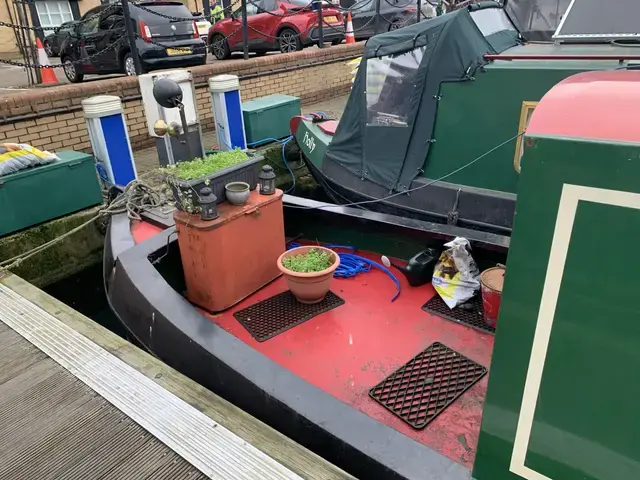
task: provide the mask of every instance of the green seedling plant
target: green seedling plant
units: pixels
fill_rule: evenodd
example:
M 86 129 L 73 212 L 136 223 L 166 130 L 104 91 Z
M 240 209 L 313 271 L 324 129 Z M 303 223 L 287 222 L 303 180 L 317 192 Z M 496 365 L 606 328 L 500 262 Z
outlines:
M 315 248 L 308 251 L 307 253 L 290 256 L 282 259 L 282 263 L 285 268 L 298 273 L 310 273 L 322 271 L 330 267 L 334 263 L 331 257 L 327 252 Z
M 190 161 L 182 162 L 159 169 L 161 173 L 179 180 L 193 180 L 216 172 L 243 162 L 249 159 L 247 153 L 238 148 L 237 149 L 215 153 L 208 155 L 203 158 L 196 158 Z
M 179 181 L 186 181 L 198 179 L 244 162 L 250 158 L 247 153 L 238 148 L 227 151 L 214 153 L 201 158 L 195 158 L 194 160 L 182 162 L 158 169 L 165 177 L 165 183 L 168 188 L 168 193 L 175 192 L 178 198 L 175 199 L 184 211 L 191 214 L 196 214 L 200 213 L 200 208 L 197 201 L 197 194 L 193 188 L 180 186 Z M 210 180 L 206 179 L 204 183 L 209 186 Z

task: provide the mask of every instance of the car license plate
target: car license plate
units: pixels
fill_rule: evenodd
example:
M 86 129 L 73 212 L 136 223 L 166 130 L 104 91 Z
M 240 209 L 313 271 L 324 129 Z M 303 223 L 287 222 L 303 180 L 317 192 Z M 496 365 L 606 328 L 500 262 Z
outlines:
M 196 24 L 198 29 L 204 29 L 208 27 L 209 26 L 205 23 L 198 23 Z
M 177 48 L 175 49 L 171 48 L 167 48 L 166 51 L 168 56 L 173 56 L 189 54 L 191 53 L 191 49 L 189 48 Z
M 327 23 L 331 24 L 333 23 L 337 23 L 338 21 L 336 16 L 327 16 L 329 17 L 325 17 L 326 24 Z

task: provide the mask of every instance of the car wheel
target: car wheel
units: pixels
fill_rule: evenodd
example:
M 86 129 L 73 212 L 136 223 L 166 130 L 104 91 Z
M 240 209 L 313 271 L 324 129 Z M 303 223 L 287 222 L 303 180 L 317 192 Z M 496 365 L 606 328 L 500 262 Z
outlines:
M 342 43 L 342 39 L 336 39 L 331 42 L 331 45 L 335 46 L 340 44 Z
M 396 30 L 404 27 L 406 24 L 405 22 L 400 20 L 395 20 L 397 21 L 392 22 L 389 27 L 389 31 L 394 30 Z
M 44 44 L 44 48 L 46 53 L 48 57 L 54 57 L 55 55 L 53 51 L 52 47 L 49 41 L 45 41 Z
M 76 66 L 68 56 L 62 60 L 63 65 L 63 69 L 66 77 L 72 83 L 78 83 L 82 81 L 85 75 L 78 73 Z
M 278 43 L 280 52 L 285 53 L 290 53 L 302 50 L 302 45 L 298 34 L 294 30 L 287 28 L 282 30 L 278 36 Z
M 210 46 L 210 50 L 213 55 L 219 60 L 224 60 L 228 59 L 231 55 L 230 47 L 227 40 L 220 34 L 215 34 L 211 37 Z
M 136 74 L 135 63 L 131 53 L 130 52 L 125 55 L 125 56 L 123 60 L 123 72 L 128 76 L 136 76 Z

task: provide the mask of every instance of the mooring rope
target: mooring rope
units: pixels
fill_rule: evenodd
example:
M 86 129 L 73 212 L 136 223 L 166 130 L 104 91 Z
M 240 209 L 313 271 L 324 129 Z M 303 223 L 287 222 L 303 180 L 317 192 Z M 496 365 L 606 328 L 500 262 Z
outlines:
M 140 180 L 132 180 L 114 200 L 105 207 L 98 210 L 96 214 L 88 220 L 61 235 L 30 250 L 0 262 L 0 270 L 10 270 L 19 266 L 22 262 L 55 245 L 91 224 L 101 218 L 117 214 L 126 213 L 130 219 L 141 220 L 141 214 L 145 211 L 151 208 L 161 206 L 167 201 L 158 192 L 146 183 Z

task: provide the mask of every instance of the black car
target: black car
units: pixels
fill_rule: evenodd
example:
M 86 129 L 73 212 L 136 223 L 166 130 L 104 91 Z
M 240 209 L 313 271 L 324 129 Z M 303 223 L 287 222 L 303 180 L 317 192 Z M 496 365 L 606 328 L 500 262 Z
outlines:
M 60 53 L 64 40 L 74 33 L 76 27 L 77 21 L 63 22 L 56 30 L 48 34 L 44 39 L 43 44 L 45 51 L 49 57 L 55 57 Z
M 377 33 L 381 33 L 396 29 L 416 22 L 417 18 L 417 0 L 360 0 L 356 2 L 352 0 L 341 0 L 341 7 L 347 8 L 351 11 L 355 40 L 364 40 L 369 38 Z M 435 10 L 427 0 L 421 1 L 421 19 L 425 19 L 435 15 Z M 376 15 L 377 4 L 379 4 L 379 15 Z
M 143 73 L 157 69 L 189 67 L 206 64 L 206 47 L 198 32 L 191 13 L 183 3 L 172 1 L 133 3 L 129 4 L 133 30 L 136 36 L 136 45 Z M 135 66 L 127 36 L 122 8 L 116 4 L 101 6 L 88 11 L 77 24 L 74 32 L 63 44 L 60 55 L 66 77 L 73 83 L 82 81 L 85 74 L 103 74 L 124 73 L 128 75 L 136 75 Z

